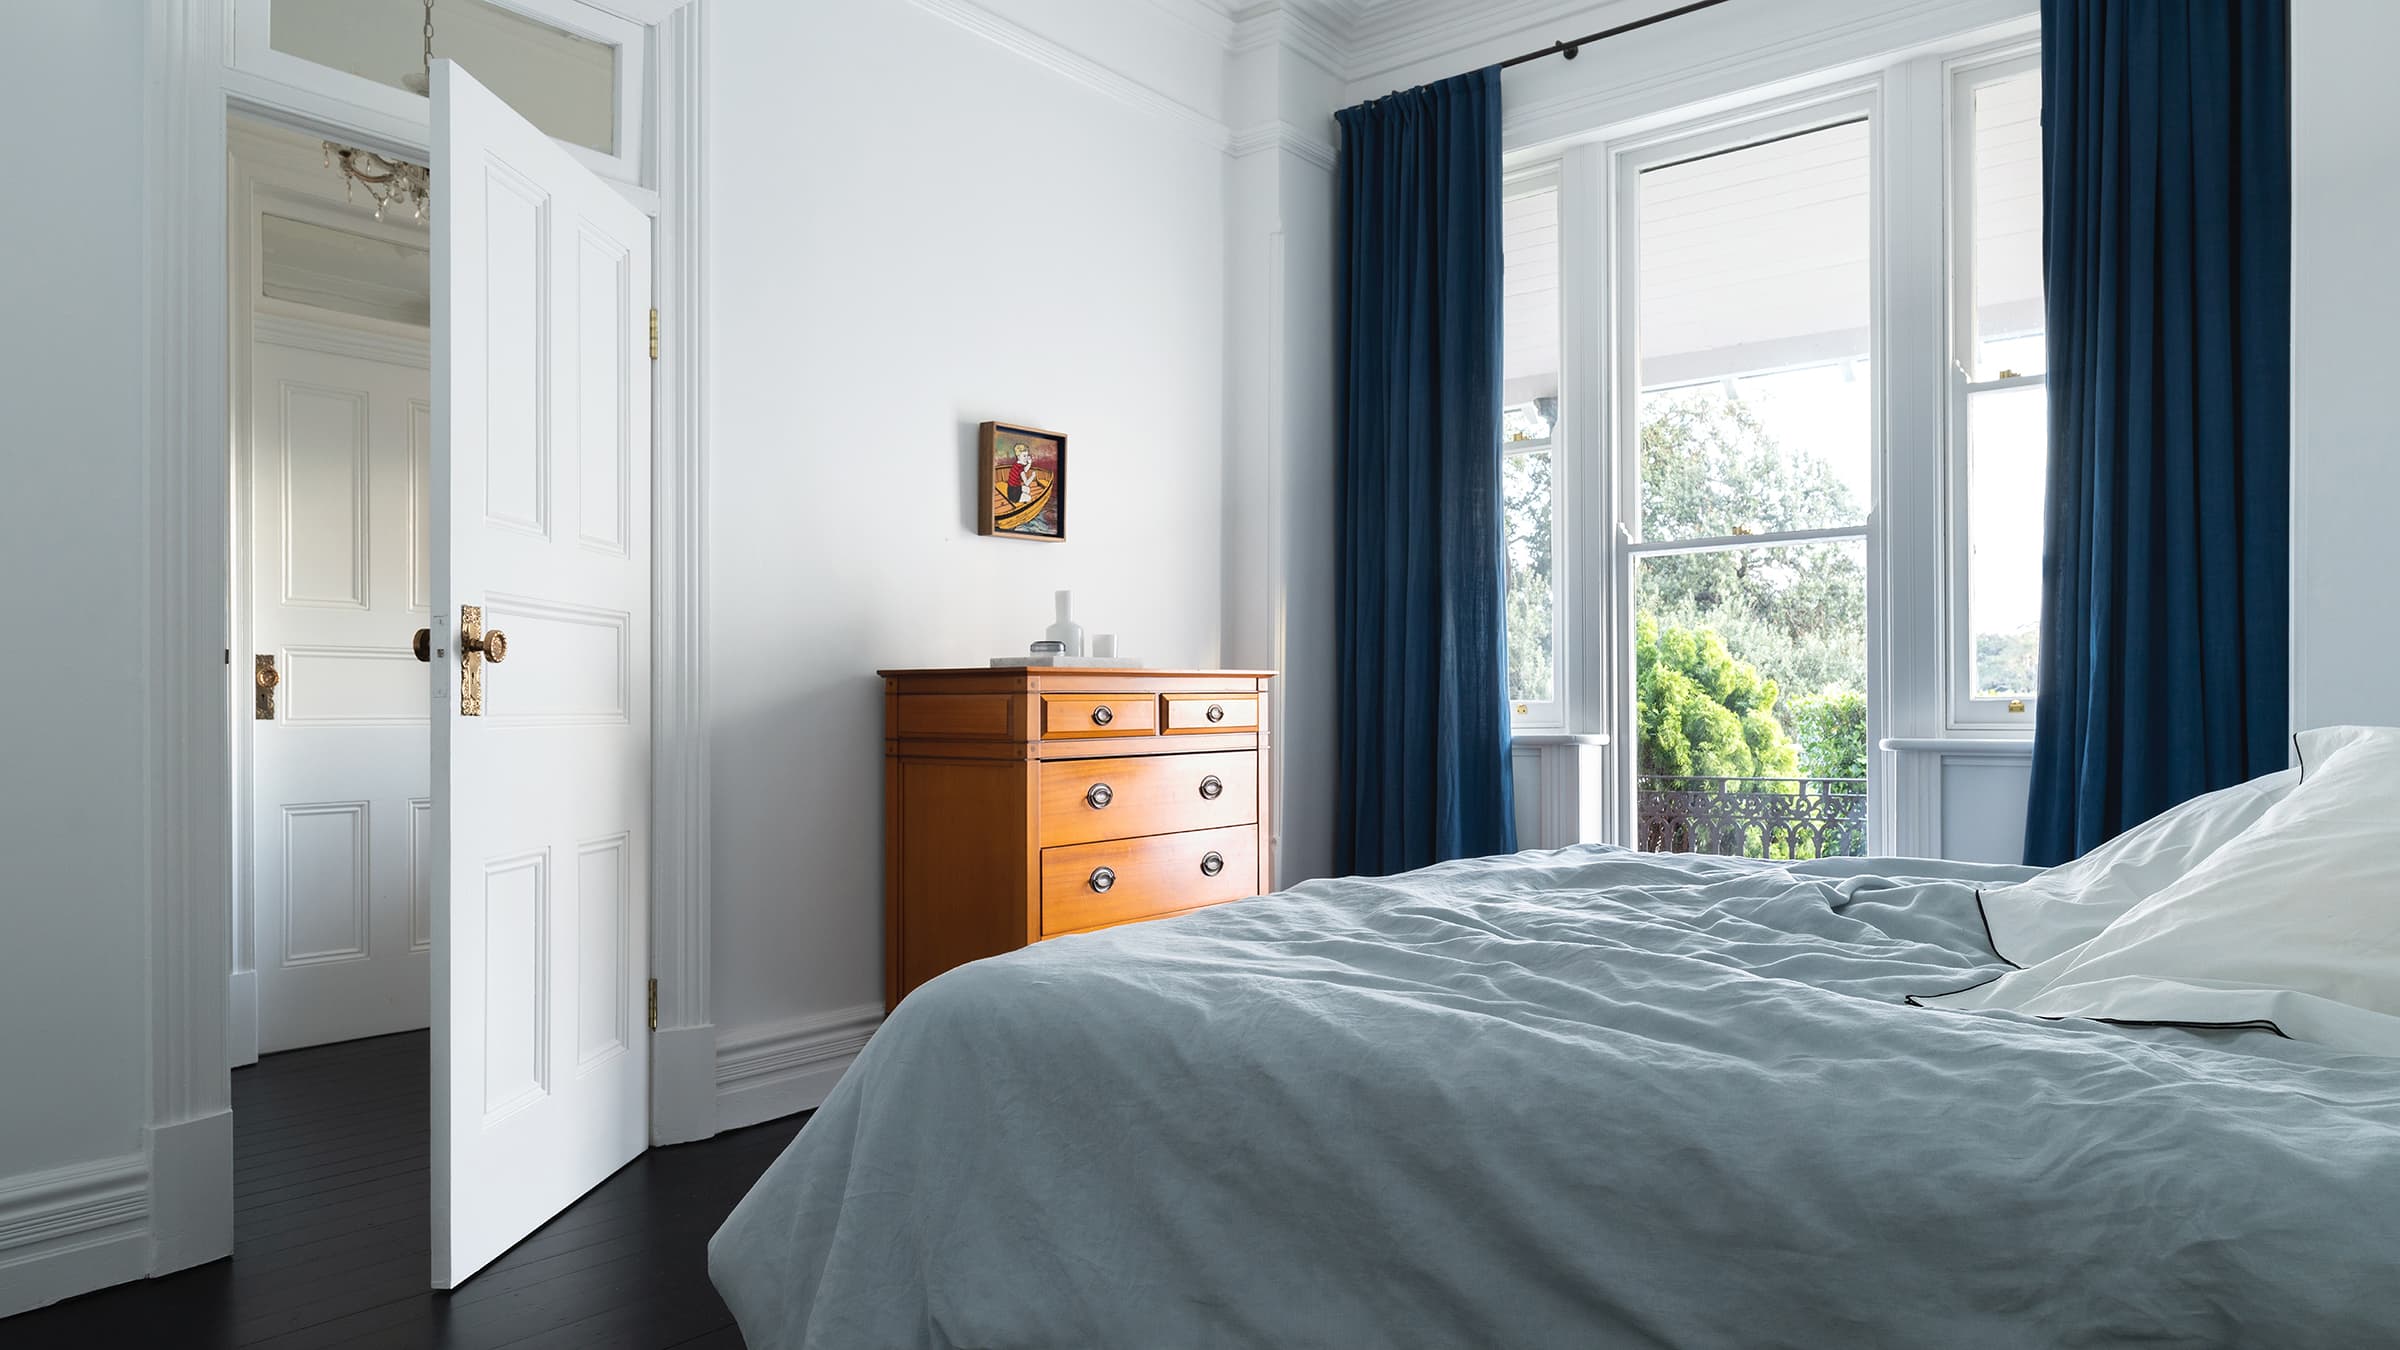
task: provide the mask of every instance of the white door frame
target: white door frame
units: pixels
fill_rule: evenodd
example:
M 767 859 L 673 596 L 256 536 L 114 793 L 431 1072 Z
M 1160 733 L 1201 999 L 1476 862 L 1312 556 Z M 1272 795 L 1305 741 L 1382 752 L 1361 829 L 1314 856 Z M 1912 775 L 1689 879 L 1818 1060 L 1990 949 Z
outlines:
M 232 1129 L 227 1041 L 233 820 L 227 668 L 230 531 L 228 456 L 231 443 L 226 122 L 231 113 L 328 128 L 375 148 L 423 158 L 430 129 L 357 114 L 337 100 L 231 68 L 230 0 L 148 0 L 144 125 L 145 503 L 156 545 L 140 602 L 149 633 L 145 697 L 149 747 L 144 808 L 151 859 L 149 1169 L 152 1275 L 227 1256 L 233 1243 Z M 715 1036 L 709 1013 L 708 768 L 701 660 L 705 634 L 705 191 L 705 8 L 682 0 L 595 0 L 599 7 L 650 26 L 656 135 L 646 185 L 626 192 L 656 218 L 657 302 L 663 325 L 654 404 L 653 569 L 652 971 L 658 980 L 658 1029 L 653 1038 L 651 1141 L 674 1142 L 715 1133 Z

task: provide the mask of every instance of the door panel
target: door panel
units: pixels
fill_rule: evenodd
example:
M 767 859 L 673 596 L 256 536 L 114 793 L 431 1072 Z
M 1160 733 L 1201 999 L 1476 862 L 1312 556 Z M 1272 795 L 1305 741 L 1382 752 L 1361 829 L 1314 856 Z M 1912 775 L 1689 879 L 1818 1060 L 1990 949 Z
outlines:
M 434 696 L 434 1284 L 454 1287 L 642 1150 L 647 1141 L 648 1039 L 641 1021 L 648 967 L 649 362 L 637 339 L 650 288 L 649 220 L 449 62 L 434 67 L 433 130 L 435 310 L 433 494 Z M 460 706 L 462 605 L 477 607 L 489 643 L 506 634 L 505 660 L 480 659 L 480 711 Z
M 274 659 L 279 675 L 273 720 L 253 720 L 255 960 L 259 983 L 259 1048 L 264 1053 L 427 1026 L 429 983 L 421 815 L 430 794 L 425 672 L 409 651 L 410 634 L 425 623 L 424 591 L 412 578 L 427 557 L 423 451 L 428 448 L 430 383 L 425 367 L 264 343 L 254 349 L 250 448 L 252 649 Z

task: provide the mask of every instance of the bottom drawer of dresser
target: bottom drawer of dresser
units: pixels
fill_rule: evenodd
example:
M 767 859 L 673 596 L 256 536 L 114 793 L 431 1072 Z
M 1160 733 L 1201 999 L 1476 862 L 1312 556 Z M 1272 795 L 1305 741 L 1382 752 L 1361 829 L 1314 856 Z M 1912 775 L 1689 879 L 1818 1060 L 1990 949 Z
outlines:
M 1254 825 L 1116 840 L 1045 849 L 1042 854 L 1042 934 L 1049 936 L 1152 918 L 1255 894 L 1258 880 L 1257 829 Z

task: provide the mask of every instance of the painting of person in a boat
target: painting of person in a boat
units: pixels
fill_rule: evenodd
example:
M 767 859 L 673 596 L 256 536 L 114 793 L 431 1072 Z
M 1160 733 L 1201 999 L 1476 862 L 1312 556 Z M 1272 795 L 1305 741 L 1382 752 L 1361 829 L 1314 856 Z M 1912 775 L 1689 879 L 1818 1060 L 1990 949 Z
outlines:
M 985 442 L 991 495 L 985 532 L 1048 539 L 1063 539 L 1064 435 L 989 423 Z

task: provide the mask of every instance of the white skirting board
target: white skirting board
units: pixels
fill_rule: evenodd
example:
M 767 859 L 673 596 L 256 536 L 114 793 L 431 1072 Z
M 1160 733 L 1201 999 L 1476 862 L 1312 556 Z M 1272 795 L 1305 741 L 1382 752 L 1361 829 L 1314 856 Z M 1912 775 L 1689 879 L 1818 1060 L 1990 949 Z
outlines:
M 731 1130 L 819 1107 L 884 1018 L 880 1004 L 871 1004 L 723 1033 L 716 1043 L 716 1129 Z
M 152 1248 L 149 1159 L 141 1153 L 0 1179 L 0 1318 L 149 1274 Z
M 256 970 L 238 970 L 231 973 L 228 980 L 227 1027 L 227 1044 L 229 1067 L 242 1067 L 257 1063 L 258 1024 L 257 975 Z
M 706 1025 L 663 1028 L 652 1035 L 652 1072 L 651 1144 L 657 1146 L 707 1139 L 718 1131 L 717 1073 L 717 1038 L 714 1026 Z
M 231 1255 L 235 1224 L 233 1186 L 233 1111 L 224 1109 L 149 1130 L 150 1213 L 152 1246 L 148 1274 L 162 1275 Z

